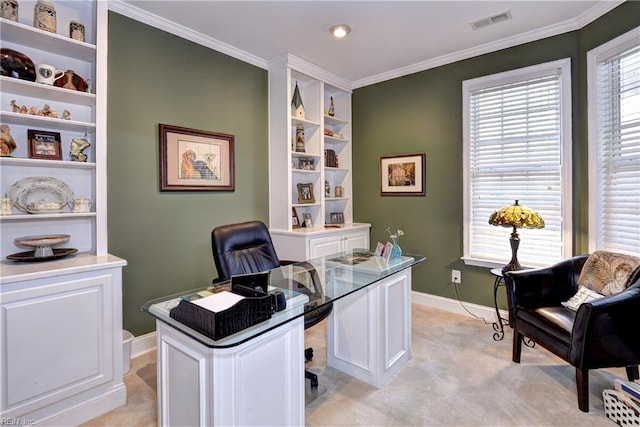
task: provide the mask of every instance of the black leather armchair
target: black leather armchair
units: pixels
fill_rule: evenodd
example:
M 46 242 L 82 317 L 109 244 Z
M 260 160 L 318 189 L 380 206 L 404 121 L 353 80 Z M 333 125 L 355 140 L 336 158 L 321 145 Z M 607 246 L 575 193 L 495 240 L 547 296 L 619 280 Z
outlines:
M 545 268 L 508 272 L 504 273 L 509 307 L 509 324 L 514 329 L 512 361 L 519 363 L 521 358 L 522 344 L 525 337 L 545 348 L 575 367 L 579 410 L 589 412 L 589 393 L 588 370 L 610 367 L 625 367 L 627 375 L 630 380 L 639 378 L 638 365 L 640 361 L 640 338 L 637 327 L 640 310 L 640 271 L 636 272 L 629 283 L 635 283 L 622 292 L 582 304 L 576 312 L 561 305 L 575 294 L 578 287 L 577 282 L 588 255 L 574 257 Z
M 213 280 L 213 283 L 230 279 L 232 275 L 262 272 L 271 270 L 280 266 L 295 263 L 291 261 L 279 260 L 272 242 L 270 234 L 265 224 L 260 221 L 251 221 L 242 223 L 230 224 L 217 227 L 211 232 L 211 242 L 214 261 L 219 277 Z M 332 312 L 332 303 L 325 304 L 317 308 L 312 308 L 318 305 L 321 298 L 328 299 L 320 291 L 320 281 L 317 273 L 310 264 L 306 264 L 313 290 L 300 283 L 295 290 L 305 293 L 310 297 L 305 309 L 304 325 L 305 329 L 315 325 L 327 317 Z M 305 377 L 310 379 L 312 388 L 318 387 L 317 375 L 305 369 Z M 313 348 L 305 348 L 305 359 L 309 362 L 313 357 Z

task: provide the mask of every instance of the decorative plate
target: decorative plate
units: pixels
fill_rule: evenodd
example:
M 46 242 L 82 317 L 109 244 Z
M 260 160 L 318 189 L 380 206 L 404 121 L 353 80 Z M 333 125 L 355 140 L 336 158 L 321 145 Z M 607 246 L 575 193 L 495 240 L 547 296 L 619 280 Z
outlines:
M 66 257 L 79 251 L 78 249 L 72 248 L 60 248 L 58 249 L 53 249 L 53 255 L 41 257 L 34 256 L 34 251 L 29 251 L 12 254 L 7 256 L 7 259 L 16 261 L 25 262 L 37 262 L 48 261 Z
M 67 234 L 59 234 L 57 235 L 46 235 L 28 236 L 16 238 L 15 237 L 14 241 L 17 245 L 21 245 L 31 247 L 49 247 L 68 242 L 71 236 Z
M 73 201 L 74 195 L 70 187 L 62 181 L 52 177 L 28 177 L 14 183 L 7 191 L 7 195 L 11 200 L 14 206 L 23 212 L 36 214 L 55 213 L 62 212 L 63 208 Z

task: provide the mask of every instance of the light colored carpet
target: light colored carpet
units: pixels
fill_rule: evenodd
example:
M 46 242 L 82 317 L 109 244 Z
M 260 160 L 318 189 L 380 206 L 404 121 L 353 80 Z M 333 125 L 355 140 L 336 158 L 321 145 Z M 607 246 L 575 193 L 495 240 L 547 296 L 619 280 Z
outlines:
M 380 390 L 326 366 L 325 328 L 318 326 L 305 331 L 306 344 L 314 346 L 314 361 L 306 366 L 318 374 L 321 387 L 327 389 L 306 407 L 306 425 L 312 426 L 615 426 L 604 414 L 601 392 L 605 388 L 611 388 L 615 377 L 624 377 L 624 369 L 597 370 L 590 373 L 590 413 L 584 413 L 578 410 L 574 378 L 574 369 L 544 349 L 523 347 L 521 364 L 511 362 L 511 332 L 509 328 L 503 341 L 493 341 L 493 328 L 480 320 L 413 304 L 413 356 L 411 361 Z M 128 392 L 128 404 L 90 422 L 85 426 L 151 426 L 156 424 L 155 366 L 155 351 L 133 359 L 131 372 L 124 377 Z

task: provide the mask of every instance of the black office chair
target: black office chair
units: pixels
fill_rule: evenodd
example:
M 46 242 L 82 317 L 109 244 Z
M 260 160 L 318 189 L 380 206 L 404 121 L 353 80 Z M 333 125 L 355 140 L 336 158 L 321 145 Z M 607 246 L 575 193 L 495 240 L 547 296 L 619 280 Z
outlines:
M 213 257 L 219 277 L 213 280 L 214 283 L 224 280 L 229 280 L 232 275 L 254 273 L 271 270 L 280 266 L 295 263 L 291 261 L 279 260 L 272 242 L 268 229 L 262 221 L 252 221 L 247 222 L 225 225 L 217 227 L 211 232 L 211 240 Z M 305 309 L 307 310 L 318 303 L 319 298 L 321 298 L 319 277 L 315 269 L 308 263 L 307 268 L 313 290 L 297 281 L 296 290 L 309 295 L 309 301 Z M 305 330 L 315 325 L 327 317 L 332 309 L 333 304 L 329 303 L 305 314 L 304 321 Z M 305 369 L 305 378 L 310 379 L 312 388 L 318 387 L 318 380 L 317 375 Z M 313 348 L 305 348 L 305 360 L 310 361 L 313 357 Z

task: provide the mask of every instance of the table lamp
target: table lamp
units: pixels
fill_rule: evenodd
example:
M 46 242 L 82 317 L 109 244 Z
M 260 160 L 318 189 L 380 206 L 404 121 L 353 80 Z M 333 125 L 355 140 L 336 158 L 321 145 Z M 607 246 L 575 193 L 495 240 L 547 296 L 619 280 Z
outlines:
M 513 227 L 513 232 L 511 233 L 510 242 L 512 253 L 510 262 L 502 269 L 503 273 L 509 271 L 516 271 L 522 269 L 517 259 L 517 252 L 519 245 L 520 239 L 516 228 L 544 228 L 545 224 L 543 218 L 535 211 L 527 207 L 519 205 L 516 199 L 515 204 L 503 207 L 492 213 L 489 219 L 489 224 L 498 226 L 509 227 Z

